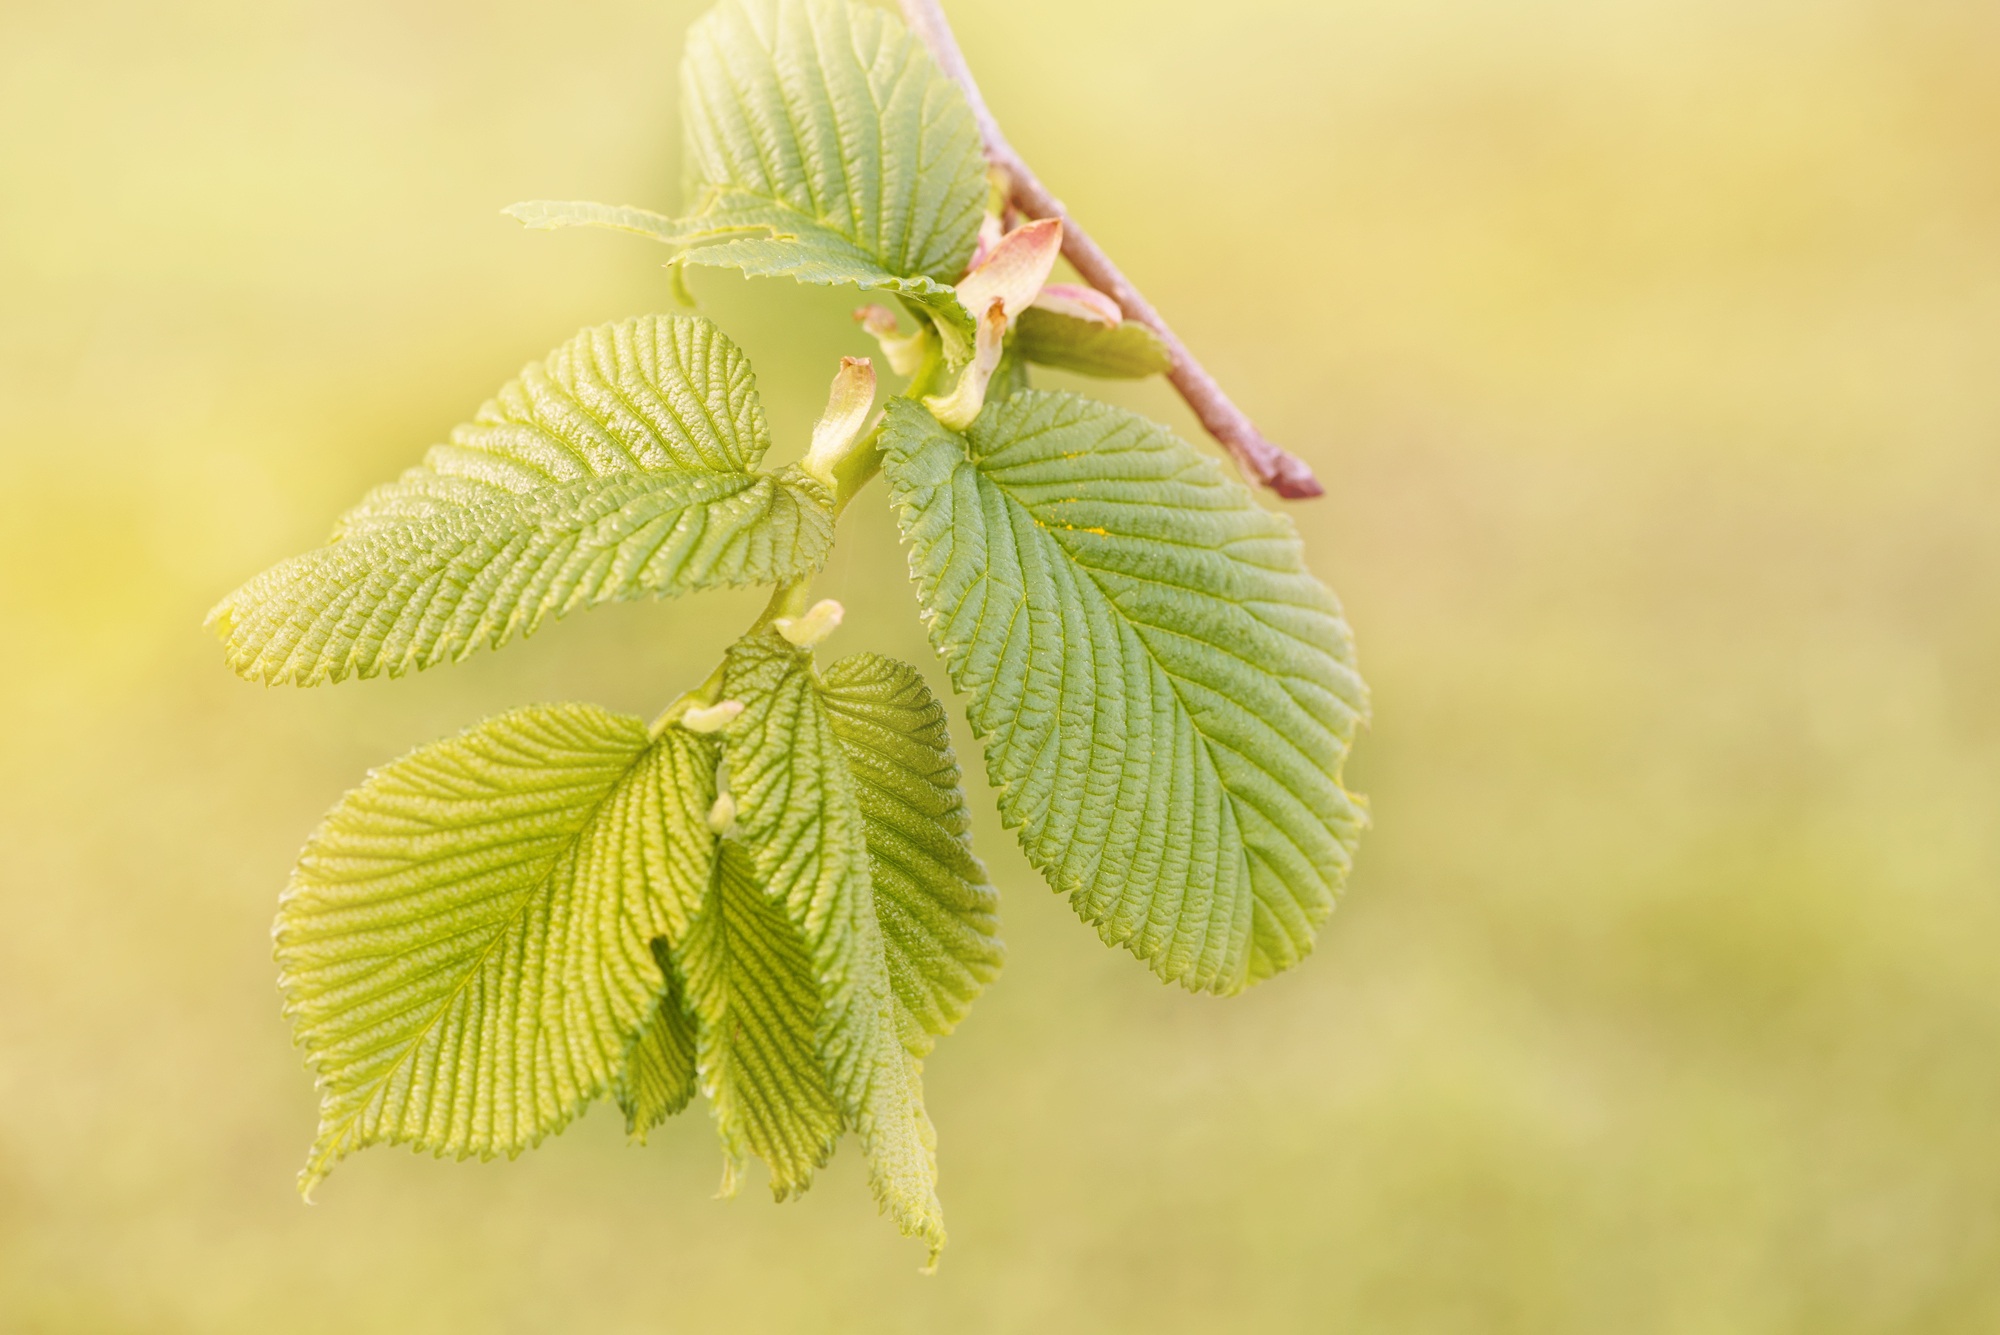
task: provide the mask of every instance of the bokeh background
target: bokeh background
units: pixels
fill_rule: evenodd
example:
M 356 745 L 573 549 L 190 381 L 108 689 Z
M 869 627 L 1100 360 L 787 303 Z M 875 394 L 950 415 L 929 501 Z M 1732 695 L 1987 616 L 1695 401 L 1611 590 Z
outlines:
M 1981 0 L 951 0 L 962 41 L 1013 138 L 1270 431 L 1318 466 L 1330 495 L 1291 509 L 1356 625 L 1378 715 L 1349 772 L 1378 813 L 1347 899 L 1307 965 L 1234 1001 L 1187 997 L 1094 940 L 987 819 L 978 839 L 1004 895 L 1010 966 L 928 1070 L 953 1244 L 937 1277 L 871 1208 L 851 1145 L 802 1204 L 711 1200 L 720 1162 L 699 1109 L 635 1151 L 605 1110 L 515 1163 L 452 1164 L 384 1148 L 348 1161 L 307 1208 L 292 1193 L 315 1102 L 278 1010 L 267 928 L 292 856 L 318 815 L 373 764 L 523 700 L 586 699 L 645 714 L 704 673 L 755 597 L 602 609 L 506 650 L 406 681 L 267 691 L 232 678 L 199 623 L 220 593 L 321 537 L 351 499 L 408 464 L 520 366 L 586 324 L 671 307 L 660 252 L 635 237 L 524 233 L 496 210 L 530 196 L 676 205 L 676 66 L 689 0 L 5 0 L 0 41 L 0 1330 L 30 1332 L 1280 1331 L 1511 1332 L 1981 1332 L 2000 1329 L 2000 14 Z M 754 357 L 785 455 L 799 447 L 838 353 L 864 351 L 845 297 L 696 271 L 697 296 Z M 836 646 L 931 660 L 881 507 L 863 498 L 825 584 L 853 613 Z M 1192 430 L 1163 385 L 1115 397 Z

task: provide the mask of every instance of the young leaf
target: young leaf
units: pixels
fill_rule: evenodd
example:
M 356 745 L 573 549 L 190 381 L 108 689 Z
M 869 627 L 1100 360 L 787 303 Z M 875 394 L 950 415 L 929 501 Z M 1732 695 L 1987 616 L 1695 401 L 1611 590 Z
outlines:
M 697 1039 L 694 1021 L 687 1011 L 686 988 L 662 938 L 653 942 L 654 957 L 665 978 L 664 990 L 627 1059 L 626 1066 L 613 1080 L 613 1093 L 626 1117 L 628 1134 L 642 1144 L 650 1130 L 686 1107 L 697 1087 Z
M 501 211 L 532 230 L 552 230 L 572 226 L 589 226 L 631 232 L 678 248 L 733 236 L 770 236 L 771 228 L 756 223 L 734 228 L 714 225 L 697 220 L 680 220 L 642 208 L 608 205 L 587 201 L 537 201 L 518 202 Z
M 840 660 L 825 671 L 822 694 L 829 720 L 844 750 L 866 825 L 874 901 L 902 1031 L 915 1056 L 927 1055 L 936 1036 L 951 1032 L 982 988 L 997 976 L 1005 954 L 998 932 L 998 897 L 970 846 L 971 821 L 949 741 L 946 713 L 913 666 L 865 653 Z
M 1124 944 L 1164 977 L 1195 989 L 1231 992 L 1298 962 L 1332 907 L 1366 816 L 1337 776 L 1367 702 L 1337 600 L 1306 571 L 1290 520 L 1259 509 L 1244 488 L 1170 432 L 1130 413 L 1074 396 L 1025 390 L 989 408 L 960 436 L 908 401 L 891 401 L 882 440 L 885 468 L 930 632 L 986 746 L 988 773 L 1029 857 L 1107 941 Z
M 321 1130 L 301 1180 L 307 1191 L 346 1153 L 371 1143 L 405 1143 L 456 1156 L 514 1154 L 564 1125 L 618 1074 L 667 985 L 651 944 L 683 924 L 707 886 L 713 841 L 703 821 L 713 794 L 714 747 L 675 729 L 651 740 L 643 722 L 580 704 L 516 709 L 376 771 L 333 810 L 312 837 L 281 901 L 275 936 L 287 1011 L 320 1081 Z
M 1171 367 L 1171 357 L 1164 342 L 1148 327 L 1130 319 L 1112 326 L 1032 307 L 1022 312 L 1016 323 L 1013 350 L 1028 361 L 1098 377 L 1135 379 L 1166 373 Z
M 770 444 L 748 359 L 708 321 L 693 317 L 645 317 L 587 330 L 520 376 L 400 480 L 377 489 L 342 519 L 330 544 L 268 570 L 225 599 L 209 616 L 236 671 L 259 681 L 309 684 L 424 668 L 530 633 L 547 618 L 608 601 L 677 594 L 700 588 L 793 580 L 818 568 L 831 540 L 831 499 L 822 485 L 792 468 L 771 476 L 752 472 Z
M 769 1165 L 773 1195 L 780 1201 L 805 1190 L 836 1147 L 844 1123 L 819 1060 L 816 1034 L 822 1010 L 811 955 L 798 927 L 760 884 L 749 853 L 733 840 L 724 840 L 707 893 L 678 954 L 698 1028 L 699 1064 L 704 1091 L 711 1103 L 726 1161 L 725 1190 L 731 1190 L 745 1153 L 754 1153 Z
M 797 649 L 773 632 L 763 632 L 733 645 L 726 662 L 724 692 L 746 706 L 727 734 L 726 762 L 737 809 L 737 835 L 752 853 L 758 878 L 802 933 L 823 992 L 817 1039 L 832 1091 L 861 1141 L 877 1201 L 905 1234 L 928 1240 L 934 1257 L 945 1241 L 935 1190 L 935 1135 L 923 1107 L 919 1067 L 901 1039 L 872 887 L 866 822 L 846 755 L 814 676 L 809 652 Z
M 948 286 L 962 273 L 976 241 L 987 189 L 986 166 L 975 122 L 963 95 L 893 15 L 849 0 L 725 0 L 690 29 L 682 76 L 687 173 L 695 218 L 712 226 L 766 225 L 783 239 L 737 239 L 691 250 L 690 262 L 903 293 L 959 327 L 968 344 L 973 327 Z

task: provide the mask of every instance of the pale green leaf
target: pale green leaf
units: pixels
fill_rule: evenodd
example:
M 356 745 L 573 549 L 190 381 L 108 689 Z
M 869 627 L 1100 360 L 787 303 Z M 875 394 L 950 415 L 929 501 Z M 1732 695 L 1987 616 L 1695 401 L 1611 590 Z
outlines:
M 986 167 L 975 122 L 963 95 L 893 15 L 849 0 L 725 0 L 691 28 L 681 75 L 688 187 L 695 219 L 717 226 L 764 225 L 786 239 L 738 239 L 690 251 L 690 262 L 903 293 L 972 331 L 948 285 L 962 275 L 974 247 L 987 193 Z
M 919 1067 L 902 1041 L 872 886 L 866 821 L 843 747 L 814 676 L 810 656 L 768 631 L 737 642 L 726 659 L 724 694 L 746 706 L 727 734 L 726 765 L 737 808 L 736 835 L 753 854 L 758 878 L 801 931 L 822 990 L 818 1042 L 829 1083 L 847 1121 L 859 1134 L 877 1201 L 906 1234 L 926 1238 L 935 1254 L 945 1240 L 935 1192 L 935 1140 L 923 1106 Z
M 614 1078 L 613 1093 L 626 1117 L 628 1133 L 642 1144 L 650 1130 L 686 1107 L 697 1087 L 697 1038 L 695 1022 L 686 1009 L 685 986 L 662 938 L 652 942 L 655 958 L 665 978 L 664 990 L 626 1060 L 626 1067 Z
M 963 273 L 974 249 L 988 191 L 985 160 L 971 111 L 962 94 L 892 14 L 848 0 L 726 0 L 692 26 L 681 72 L 689 217 L 676 219 L 641 209 L 584 202 L 528 201 L 506 211 L 530 227 L 601 226 L 648 236 L 676 248 L 680 261 L 761 276 L 895 293 L 933 316 L 957 356 L 971 351 L 975 323 L 950 285 Z
M 770 236 L 772 228 L 754 222 L 737 227 L 674 218 L 633 206 L 614 206 L 588 201 L 560 201 L 538 200 L 519 202 L 501 211 L 533 230 L 555 230 L 563 227 L 588 226 L 629 232 L 678 247 L 737 236 Z
M 792 467 L 772 476 L 753 472 L 769 445 L 768 429 L 748 361 L 710 322 L 696 317 L 645 317 L 588 330 L 519 377 L 397 482 L 378 488 L 343 519 L 329 545 L 273 567 L 229 596 L 209 615 L 235 670 L 256 680 L 305 684 L 425 668 L 534 631 L 546 619 L 608 601 L 679 594 L 696 589 L 791 580 L 818 568 L 831 540 L 831 498 L 820 484 Z
M 1030 859 L 1108 941 L 1125 945 L 1167 979 L 1225 993 L 1287 967 L 1306 955 L 1344 880 L 1366 814 L 1338 777 L 1367 700 L 1337 600 L 1306 571 L 1292 523 L 1259 507 L 1242 486 L 1172 433 L 1130 413 L 1074 396 L 1027 390 L 988 408 L 962 437 L 908 401 L 891 401 L 882 441 L 885 467 L 930 631 L 956 687 L 970 695 L 969 722 L 985 740 L 989 778 Z
M 975 122 L 963 95 L 892 14 L 849 0 L 725 0 L 690 28 L 682 72 L 687 177 L 696 215 L 734 220 L 770 211 L 806 229 L 839 237 L 890 274 L 952 282 L 962 273 L 975 245 L 987 192 L 986 167 Z
M 1110 378 L 1139 378 L 1165 374 L 1171 367 L 1171 357 L 1164 341 L 1147 326 L 1131 320 L 1110 326 L 1032 307 L 1022 312 L 1016 324 L 1013 348 L 1025 360 L 1087 375 Z
M 840 659 L 825 671 L 822 692 L 829 718 L 845 752 L 866 824 L 875 907 L 906 1042 L 919 1057 L 962 1019 L 980 990 L 997 976 L 1005 954 L 998 932 L 998 897 L 971 848 L 971 821 L 949 739 L 946 713 L 914 667 L 875 654 Z
M 799 928 L 760 884 L 749 853 L 732 840 L 724 841 L 707 894 L 677 955 L 698 1027 L 699 1069 L 726 1157 L 728 1190 L 746 1154 L 755 1154 L 769 1166 L 773 1195 L 781 1201 L 806 1189 L 814 1171 L 832 1154 L 844 1126 L 841 1111 L 828 1087 L 817 1044 L 821 1007 L 811 954 Z
M 673 729 L 654 742 L 642 722 L 582 704 L 514 710 L 376 771 L 332 811 L 310 840 L 281 903 L 275 935 L 287 1012 L 318 1076 L 322 1101 L 320 1132 L 302 1179 L 307 1190 L 342 1156 L 371 1142 L 406 1143 L 457 1157 L 517 1152 L 566 1124 L 621 1071 L 666 986 L 651 944 L 684 923 L 709 882 L 713 842 L 704 820 L 713 790 L 714 748 Z

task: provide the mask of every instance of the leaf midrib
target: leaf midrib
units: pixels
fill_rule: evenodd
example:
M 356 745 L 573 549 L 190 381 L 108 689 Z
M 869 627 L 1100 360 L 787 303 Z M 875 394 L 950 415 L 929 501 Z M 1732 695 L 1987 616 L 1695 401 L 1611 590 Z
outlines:
M 327 1141 L 324 1153 L 315 1156 L 317 1162 L 332 1163 L 351 1132 L 399 1070 L 421 1049 L 425 1040 L 480 975 L 498 947 L 524 920 L 528 906 L 538 893 L 544 892 L 565 855 L 575 849 L 595 826 L 613 796 L 659 743 L 651 740 L 633 756 L 590 809 L 588 816 L 555 852 L 545 873 L 531 886 L 524 890 L 515 909 L 509 913 L 474 963 L 438 1004 L 435 1012 L 384 1072 L 373 1082 L 365 1098 L 360 1098 L 333 1138 Z
M 1229 819 L 1234 830 L 1244 884 L 1254 915 L 1261 905 L 1251 886 L 1249 859 L 1251 845 L 1245 838 L 1238 804 L 1247 803 L 1293 847 L 1307 865 L 1318 865 L 1309 850 L 1302 848 L 1283 823 L 1271 818 L 1262 805 L 1239 793 L 1227 776 L 1215 753 L 1218 746 L 1236 757 L 1247 759 L 1241 751 L 1217 742 L 1201 724 L 1182 692 L 1182 678 L 1161 661 L 1140 629 L 1145 624 L 1125 613 L 1099 579 L 1094 568 L 1076 557 L 1037 517 L 1031 508 L 972 454 L 967 441 L 963 464 L 989 483 L 1066 557 L 1068 564 L 1084 572 L 1091 586 L 1111 613 L 1132 630 L 1134 638 L 1146 655 L 1146 660 L 1168 684 L 1178 708 L 1188 720 L 1192 732 L 1200 740 L 1211 771 L 1229 804 Z M 1155 580 L 1162 587 L 1185 594 L 1189 590 Z M 1256 713 L 1239 702 L 1233 702 L 1246 713 Z M 1209 643 L 1189 635 L 1199 643 Z

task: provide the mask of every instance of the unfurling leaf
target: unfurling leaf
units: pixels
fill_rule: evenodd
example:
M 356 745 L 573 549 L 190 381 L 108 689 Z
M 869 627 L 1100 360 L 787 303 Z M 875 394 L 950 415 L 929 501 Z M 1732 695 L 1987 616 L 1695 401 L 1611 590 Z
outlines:
M 988 775 L 1030 859 L 1108 941 L 1124 944 L 1162 975 L 1189 987 L 1228 993 L 1284 969 L 1305 956 L 1341 885 L 1366 814 L 1338 777 L 1367 700 L 1337 600 L 1306 571 L 1290 520 L 1260 509 L 1242 486 L 1170 432 L 1130 413 L 1074 396 L 1025 390 L 990 406 L 961 436 L 909 401 L 891 401 L 882 438 L 884 463 L 929 629 L 956 687 L 970 695 L 969 722 L 986 741 Z
M 813 672 L 810 655 L 768 631 L 743 639 L 729 651 L 724 690 L 747 707 L 727 734 L 726 763 L 738 813 L 735 836 L 751 854 L 758 879 L 803 936 L 814 973 L 821 982 L 818 1045 L 833 1096 L 860 1139 L 877 1202 L 905 1234 L 925 1238 L 935 1255 L 945 1239 L 936 1193 L 935 1138 L 923 1106 L 919 1067 L 903 1040 L 874 900 L 866 820 L 845 750 Z
M 965 310 L 976 313 L 986 311 L 995 301 L 1000 302 L 1010 324 L 1040 296 L 1061 250 L 1064 226 L 1058 217 L 1027 223 L 1002 236 L 954 288 Z
M 860 437 L 874 403 L 876 380 L 870 359 L 844 356 L 830 390 L 827 407 L 814 426 L 809 450 L 801 465 L 803 470 L 820 481 L 831 493 L 840 485 L 837 472 L 848 459 Z
M 1110 325 L 1037 305 L 1023 312 L 1016 323 L 1013 350 L 1028 361 L 1097 377 L 1134 379 L 1168 372 L 1173 364 L 1166 344 L 1149 327 L 1129 319 Z
M 874 901 L 905 1041 L 919 1057 L 960 1022 L 981 989 L 997 976 L 1005 955 L 998 933 L 998 897 L 970 846 L 971 820 L 950 745 L 945 711 L 913 667 L 879 655 L 861 654 L 837 661 L 824 674 L 822 694 L 832 727 L 844 750 L 866 824 Z
M 304 684 L 424 668 L 530 633 L 548 618 L 607 601 L 678 594 L 701 588 L 790 581 L 818 569 L 832 537 L 831 496 L 822 484 L 792 467 L 772 476 L 753 472 L 769 446 L 769 433 L 747 358 L 709 322 L 696 317 L 647 317 L 588 330 L 519 377 L 397 482 L 378 488 L 343 518 L 330 544 L 268 570 L 225 599 L 209 616 L 236 671 L 256 680 Z
M 713 795 L 714 745 L 673 729 L 652 740 L 641 721 L 581 704 L 516 709 L 384 767 L 341 801 L 311 838 L 282 900 L 275 935 L 287 1012 L 318 1077 L 322 1099 L 320 1132 L 301 1181 L 307 1191 L 346 1153 L 371 1143 L 403 1143 L 459 1157 L 517 1153 L 568 1122 L 621 1073 L 668 989 L 653 940 L 680 936 L 709 884 L 712 840 L 703 819 Z
M 961 370 L 952 390 L 947 394 L 926 396 L 924 404 L 939 421 L 954 429 L 962 429 L 971 423 L 983 409 L 990 384 L 1002 367 L 1007 319 L 1004 300 L 994 296 L 980 319 L 974 357 Z

